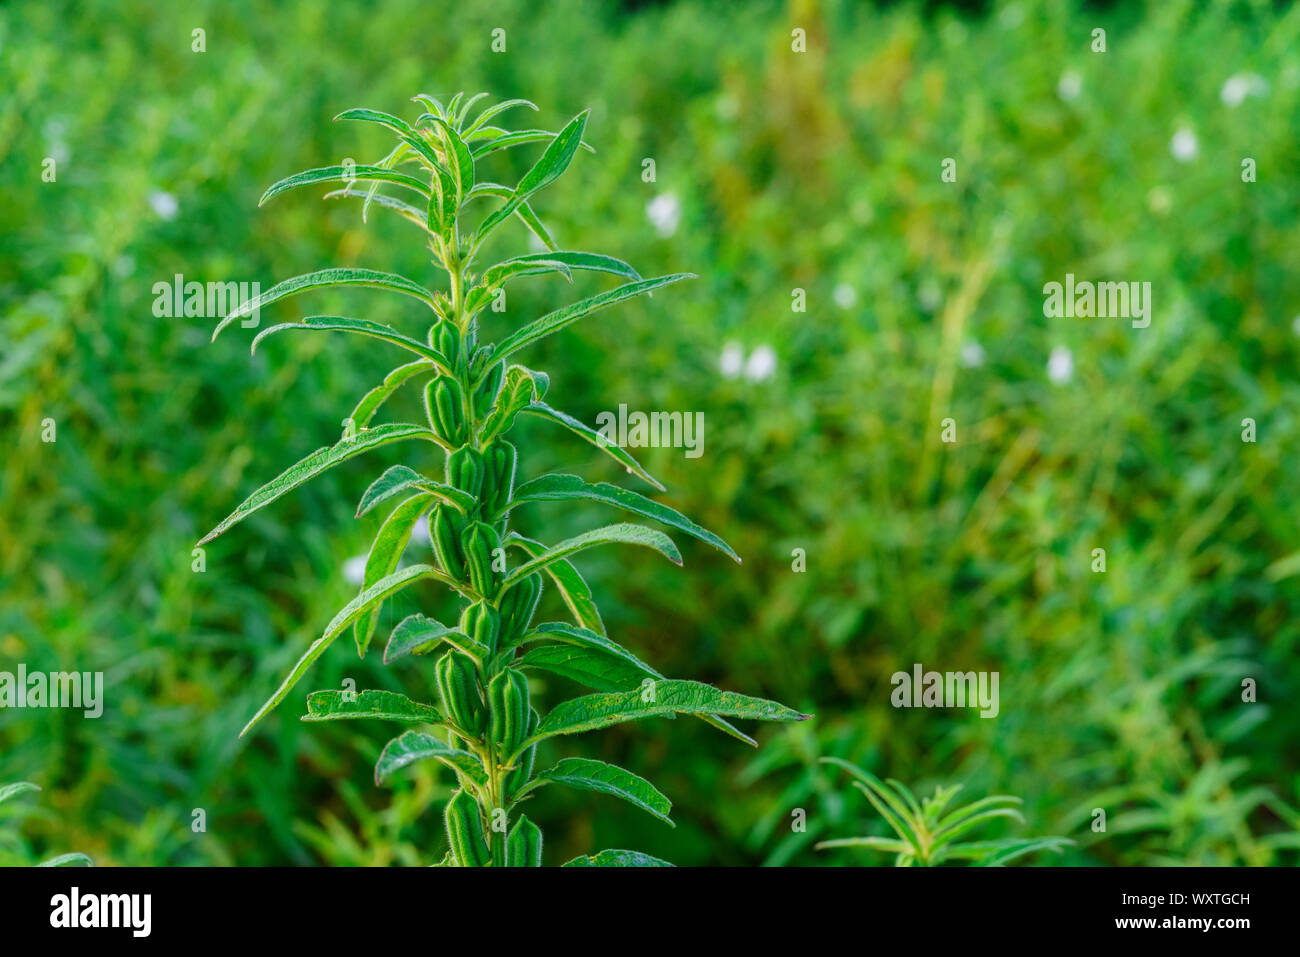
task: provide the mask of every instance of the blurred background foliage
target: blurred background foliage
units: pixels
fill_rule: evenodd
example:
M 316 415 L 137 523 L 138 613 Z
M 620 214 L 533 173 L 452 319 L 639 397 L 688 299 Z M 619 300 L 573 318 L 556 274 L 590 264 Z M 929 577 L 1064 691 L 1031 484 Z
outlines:
M 590 106 L 589 154 L 536 203 L 562 245 L 620 255 L 649 276 L 685 268 L 701 279 L 584 322 L 536 347 L 527 364 L 550 371 L 552 403 L 590 422 L 607 408 L 704 412 L 704 457 L 642 449 L 672 504 L 729 540 L 744 566 L 688 541 L 684 572 L 639 551 L 601 549 L 580 558 L 613 635 L 665 672 L 784 701 L 818 716 L 797 728 L 760 728 L 757 754 L 695 722 L 644 722 L 562 742 L 549 750 L 619 761 L 654 780 L 675 802 L 676 831 L 607 798 L 549 788 L 533 804 L 553 863 L 599 846 L 636 847 L 681 863 L 880 863 L 877 854 L 813 851 L 817 838 L 886 832 L 863 798 L 816 758 L 835 754 L 928 794 L 938 782 L 1023 796 L 1029 825 L 984 834 L 1058 834 L 1079 841 L 1062 860 L 1079 864 L 1295 864 L 1300 776 L 1298 729 L 1300 352 L 1300 10 L 1274 3 L 874 5 L 845 2 L 662 3 L 236 3 L 13 3 L 0 8 L 0 667 L 105 672 L 106 713 L 0 711 L 0 781 L 30 779 L 45 789 L 22 823 L 24 855 L 84 849 L 100 864 L 423 864 L 440 859 L 446 775 L 424 767 L 376 789 L 370 768 L 392 727 L 299 724 L 299 694 L 244 742 L 236 733 L 354 588 L 342 573 L 381 519 L 351 517 L 369 479 L 413 449 L 392 447 L 343 465 L 212 544 L 204 574 L 191 571 L 191 543 L 255 487 L 336 434 L 351 404 L 395 362 L 385 347 L 329 337 L 285 337 L 248 356 L 246 329 L 208 345 L 212 319 L 154 318 L 154 282 L 273 281 L 329 265 L 360 264 L 434 281 L 417 234 L 397 218 L 301 192 L 255 207 L 264 186 L 298 169 L 383 156 L 383 132 L 329 118 L 357 105 L 415 116 L 411 94 L 467 91 L 534 99 L 548 128 Z M 1000 672 L 1001 714 L 891 708 L 889 675 L 912 666 Z M 1145 331 L 1120 320 L 1043 318 L 1042 283 L 1078 278 L 1151 281 L 1155 316 Z M 568 434 L 525 422 L 515 434 L 527 475 L 558 468 L 594 479 L 635 481 Z M 361 662 L 339 641 L 302 687 L 383 687 L 431 697 L 428 671 Z M 410 304 L 365 292 L 293 299 L 262 321 L 339 311 L 409 326 Z M 518 284 L 490 336 L 600 285 Z M 596 515 L 539 505 L 520 513 L 520 526 L 549 541 L 589 526 Z M 433 589 L 389 603 L 384 621 L 440 608 Z M 497 159 L 493 179 L 513 183 L 534 154 Z M 943 418 L 956 420 L 957 444 L 939 442 Z M 1258 681 L 1259 702 L 1241 702 L 1244 677 Z M 1257 161 L 1258 182 L 1241 182 L 1242 157 Z M 1258 422 L 1258 443 L 1240 441 L 1244 417 Z M 957 183 L 940 182 L 943 158 L 956 159 Z M 807 31 L 807 53 L 791 52 L 793 28 Z M 57 183 L 40 181 L 45 157 L 57 160 Z M 1107 30 L 1107 53 L 1091 52 L 1093 29 Z M 1107 549 L 1106 573 L 1091 571 L 1093 548 Z M 417 415 L 413 391 L 389 418 Z M 507 30 L 507 52 L 489 51 L 496 27 Z M 1107 833 L 1092 832 L 1093 808 L 1106 809 Z M 192 29 L 206 30 L 206 53 L 191 52 Z

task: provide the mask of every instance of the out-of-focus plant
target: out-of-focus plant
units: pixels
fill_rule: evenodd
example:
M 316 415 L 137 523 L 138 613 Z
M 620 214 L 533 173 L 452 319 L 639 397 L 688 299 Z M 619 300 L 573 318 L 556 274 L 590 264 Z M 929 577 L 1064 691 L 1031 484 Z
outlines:
M 25 843 L 16 835 L 7 835 L 4 831 L 0 831 L 0 866 L 12 866 L 18 864 L 32 864 L 32 859 Z M 93 866 L 93 862 L 89 856 L 80 852 L 70 852 L 55 856 L 35 865 L 40 867 Z M 30 782 L 17 782 L 0 785 L 0 804 L 26 792 L 35 792 L 41 790 L 39 786 Z
M 993 795 L 947 810 L 962 786 L 937 787 L 933 796 L 920 801 L 907 786 L 892 778 L 883 783 L 869 772 L 838 758 L 823 758 L 822 762 L 836 765 L 846 770 L 856 779 L 854 783 L 895 833 L 897 838 L 869 836 L 836 839 L 820 842 L 816 848 L 859 847 L 895 854 L 895 866 L 934 866 L 953 861 L 963 861 L 980 866 L 999 866 L 1040 850 L 1059 851 L 1074 841 L 1057 837 L 1016 838 L 976 841 L 957 840 L 983 824 L 1001 818 L 1023 822 L 1023 817 L 1017 809 L 1022 799 L 1005 795 Z
M 540 866 L 542 830 L 516 808 L 539 788 L 554 783 L 616 796 L 669 824 L 670 801 L 648 781 L 615 764 L 570 757 L 536 774 L 533 768 L 538 742 L 647 717 L 688 714 L 752 745 L 726 718 L 789 721 L 806 717 L 776 702 L 725 692 L 700 682 L 668 679 L 608 636 L 590 591 L 569 558 L 586 549 L 611 542 L 646 546 L 681 564 L 679 549 L 665 533 L 629 522 L 604 526 L 549 546 L 510 529 L 510 513 L 525 503 L 595 501 L 660 522 L 741 560 L 725 542 L 680 513 L 637 492 L 556 472 L 516 485 L 517 450 L 505 437 L 521 413 L 560 425 L 596 445 L 629 471 L 660 490 L 664 489 L 623 449 L 545 401 L 548 376 L 509 361 L 520 351 L 597 310 L 691 277 L 684 272 L 645 280 L 627 263 L 606 255 L 559 250 L 529 200 L 564 173 L 582 145 L 588 113 L 579 113 L 558 133 L 535 129 L 509 131 L 493 124 L 509 108 L 536 105 L 517 98 L 470 115 L 483 94 L 446 102 L 425 94 L 413 98 L 427 110 L 413 122 L 370 109 L 351 109 L 336 117 L 376 124 L 396 134 L 398 144 L 375 165 L 346 164 L 309 170 L 276 182 L 262 197 L 263 202 L 289 189 L 328 182 L 346 184 L 330 195 L 362 199 L 363 217 L 372 205 L 394 212 L 421 230 L 434 264 L 447 274 L 448 290 L 435 292 L 402 275 L 361 268 L 327 268 L 286 280 L 230 311 L 213 333 L 271 303 L 302 292 L 360 285 L 414 298 L 433 313 L 424 342 L 373 320 L 321 315 L 268 327 L 252 343 L 286 330 L 350 332 L 402 348 L 417 358 L 395 368 L 356 404 L 336 445 L 319 449 L 258 490 L 197 543 L 202 545 L 315 476 L 363 452 L 398 441 L 427 441 L 445 453 L 442 481 L 402 464 L 389 468 L 364 492 L 356 516 L 397 500 L 369 549 L 360 593 L 341 609 L 245 728 L 246 732 L 283 701 L 318 657 L 350 626 L 361 658 L 368 652 L 384 601 L 418 581 L 433 580 L 453 590 L 465 604 L 454 628 L 418 613 L 397 624 L 383 653 L 384 662 L 438 653 L 432 669 L 441 702 L 436 707 L 391 691 L 318 691 L 308 696 L 306 721 L 375 718 L 435 727 L 442 735 L 410 730 L 387 743 L 374 772 L 377 782 L 413 762 L 433 758 L 453 770 L 460 786 L 446 803 L 444 816 L 450 850 L 442 863 L 455 866 Z M 478 318 L 517 278 L 556 273 L 571 282 L 580 269 L 619 276 L 628 282 L 542 316 L 493 344 L 478 341 Z M 477 259 L 497 227 L 517 217 L 546 249 L 481 267 Z M 545 141 L 545 152 L 513 188 L 481 179 L 484 161 L 496 152 Z M 596 692 L 558 704 L 543 717 L 532 704 L 527 673 L 535 669 L 573 680 Z M 377 411 L 399 388 L 424 378 L 425 423 L 370 424 Z M 666 862 L 639 852 L 612 848 L 568 862 L 580 866 L 658 866 Z M 573 621 L 532 625 L 546 574 L 572 613 Z M 437 564 L 399 564 L 418 526 L 427 529 Z M 465 223 L 466 210 L 497 199 L 500 203 L 472 228 Z M 506 551 L 513 546 L 525 559 L 511 567 Z

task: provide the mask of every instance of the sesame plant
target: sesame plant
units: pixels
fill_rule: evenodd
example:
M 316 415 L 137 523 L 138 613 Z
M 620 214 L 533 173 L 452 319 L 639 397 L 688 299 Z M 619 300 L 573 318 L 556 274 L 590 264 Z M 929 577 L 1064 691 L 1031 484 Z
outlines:
M 299 173 L 269 187 L 261 203 L 295 187 L 342 182 L 329 196 L 361 199 L 363 218 L 372 206 L 392 211 L 418 229 L 447 287 L 435 291 L 404 276 L 363 268 L 326 268 L 281 282 L 220 320 L 212 339 L 231 322 L 277 300 L 308 291 L 360 285 L 402 295 L 419 303 L 428 331 L 421 339 L 365 318 L 320 315 L 268 327 L 252 343 L 286 330 L 347 332 L 376 339 L 411 355 L 356 403 L 336 444 L 317 450 L 256 491 L 198 543 L 202 545 L 306 481 L 345 460 L 392 442 L 410 442 L 435 453 L 388 469 L 361 495 L 358 518 L 382 505 L 389 509 L 368 553 L 360 593 L 338 612 L 244 729 L 244 734 L 282 702 L 326 649 L 350 627 L 359 656 L 368 653 L 385 599 L 422 581 L 454 590 L 463 610 L 453 623 L 414 613 L 395 626 L 382 653 L 385 664 L 428 659 L 437 703 L 421 702 L 390 691 L 317 691 L 308 695 L 306 721 L 375 718 L 416 725 L 385 745 L 376 767 L 377 782 L 410 763 L 430 759 L 449 767 L 459 784 L 443 812 L 450 849 L 441 863 L 454 866 L 536 866 L 542 861 L 542 830 L 518 809 L 541 787 L 557 784 L 618 797 L 671 825 L 669 800 L 645 779 L 618 766 L 575 756 L 539 771 L 534 762 L 539 742 L 647 717 L 690 715 L 753 745 L 727 718 L 790 721 L 807 717 L 775 702 L 728 692 L 694 681 L 668 679 L 607 635 L 591 592 L 570 559 L 585 549 L 611 542 L 644 546 L 681 565 L 679 549 L 664 532 L 641 524 L 615 523 L 549 545 L 511 528 L 512 510 L 525 503 L 591 500 L 661 523 L 741 560 L 725 542 L 675 510 L 638 492 L 568 474 L 548 474 L 516 483 L 517 451 L 506 438 L 520 414 L 539 417 L 591 442 L 644 482 L 664 490 L 625 450 L 546 402 L 548 377 L 515 361 L 529 346 L 593 312 L 694 276 L 678 273 L 644 280 L 629 264 L 604 254 L 559 250 L 531 204 L 536 194 L 563 174 L 584 144 L 585 111 L 555 133 L 537 129 L 509 130 L 495 125 L 505 110 L 534 104 L 508 99 L 469 116 L 483 94 L 465 99 L 459 93 L 445 104 L 423 94 L 414 98 L 425 110 L 412 124 L 388 113 L 354 108 L 336 117 L 378 124 L 396 136 L 396 147 L 375 165 L 335 165 Z M 480 340 L 478 319 L 509 282 L 529 276 L 558 275 L 571 282 L 575 271 L 606 273 L 625 282 L 526 323 L 494 342 Z M 499 227 L 522 222 L 546 250 L 481 265 L 483 246 Z M 534 143 L 546 143 L 540 157 L 513 188 L 483 177 L 495 153 Z M 593 692 L 556 704 L 543 715 L 531 699 L 528 676 L 538 670 L 571 679 Z M 426 422 L 376 424 L 373 417 L 396 390 L 423 381 Z M 665 863 L 647 854 L 606 849 L 570 865 L 656 866 Z M 546 577 L 562 599 L 573 621 L 533 622 Z M 432 560 L 401 566 L 403 553 L 426 515 Z
M 28 849 L 21 839 L 0 832 L 0 866 L 10 866 L 29 863 L 33 859 Z M 70 852 L 53 857 L 36 865 L 42 867 L 93 866 L 93 862 L 89 856 L 80 852 Z M 34 783 L 24 781 L 0 785 L 0 805 L 25 792 L 36 792 L 42 789 Z
M 997 866 L 1041 850 L 1060 851 L 1074 841 L 1058 837 L 1018 838 L 978 841 L 957 841 L 963 836 L 986 822 L 999 818 L 1024 821 L 1016 806 L 1023 802 L 1014 796 L 995 795 L 947 810 L 962 786 L 937 787 L 932 797 L 920 800 L 901 782 L 891 779 L 884 783 L 870 773 L 840 758 L 824 757 L 821 762 L 842 767 L 855 778 L 854 783 L 895 833 L 895 838 L 868 836 L 835 839 L 817 843 L 816 848 L 861 847 L 893 854 L 895 866 L 934 866 L 948 862 L 961 861 L 980 866 Z

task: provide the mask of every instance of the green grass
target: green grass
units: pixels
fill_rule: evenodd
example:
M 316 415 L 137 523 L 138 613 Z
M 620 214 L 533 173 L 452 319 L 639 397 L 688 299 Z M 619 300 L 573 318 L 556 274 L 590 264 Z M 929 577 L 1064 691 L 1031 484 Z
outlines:
M 354 589 L 339 572 L 379 525 L 351 520 L 357 498 L 385 457 L 343 467 L 209 548 L 207 573 L 191 572 L 190 547 L 211 517 L 339 427 L 337 406 L 313 396 L 361 395 L 385 369 L 373 350 L 329 351 L 305 336 L 246 352 L 208 347 L 209 320 L 153 318 L 151 285 L 173 277 L 270 282 L 328 262 L 431 277 L 403 222 L 302 198 L 271 215 L 255 208 L 264 186 L 301 167 L 384 155 L 382 133 L 323 119 L 353 105 L 403 105 L 411 91 L 485 90 L 544 103 L 543 126 L 591 107 L 592 155 L 538 205 L 559 237 L 611 252 L 651 276 L 709 264 L 673 303 L 628 304 L 609 326 L 575 327 L 539 346 L 535 360 L 585 421 L 618 406 L 705 412 L 705 455 L 644 448 L 638 457 L 673 493 L 665 500 L 730 542 L 746 564 L 696 551 L 687 575 L 594 552 L 580 560 L 612 630 L 659 668 L 787 702 L 818 717 L 814 726 L 764 732 L 756 759 L 682 720 L 603 736 L 582 754 L 642 769 L 675 799 L 676 831 L 550 788 L 529 809 L 559 853 L 643 845 L 678 863 L 863 863 L 853 849 L 815 853 L 814 841 L 873 832 L 878 815 L 816 761 L 834 755 L 925 792 L 960 782 L 969 794 L 1018 794 L 1034 833 L 1072 837 L 1068 864 L 1296 864 L 1300 770 L 1292 701 L 1300 690 L 1300 556 L 1297 219 L 1300 196 L 1300 11 L 1243 3 L 1116 5 L 999 5 L 981 18 L 843 3 L 654 5 L 626 15 L 596 4 L 464 6 L 437 20 L 431 6 L 409 1 L 365 12 L 314 2 L 271 14 L 250 3 L 200 5 L 198 14 L 134 5 L 7 4 L 0 23 L 0 441 L 0 664 L 106 671 L 106 714 L 0 712 L 0 779 L 37 781 L 49 813 L 24 823 L 36 857 L 82 849 L 99 863 L 411 862 L 440 840 L 441 823 L 412 798 L 445 799 L 450 781 L 422 771 L 390 791 L 365 785 L 383 729 L 303 728 L 286 712 L 250 743 L 235 738 L 247 717 Z M 890 707 L 889 675 L 918 661 L 941 670 L 999 670 L 1000 716 Z M 1043 318 L 1041 285 L 1065 276 L 1153 282 L 1153 324 Z M 526 424 L 518 441 L 530 474 L 571 466 L 594 481 L 621 477 L 594 449 L 545 447 Z M 421 694 L 428 689 L 341 654 L 320 660 L 318 680 Z M 761 383 L 719 374 L 720 342 L 775 351 L 776 371 Z M 403 325 L 401 302 L 341 292 L 308 305 Z M 557 541 L 590 526 L 594 514 L 523 513 Z M 510 294 L 523 316 L 561 304 L 563 290 L 535 284 Z M 1229 107 L 1220 94 L 1232 74 L 1261 75 L 1268 90 Z M 645 206 L 668 193 L 681 205 L 678 229 L 659 236 Z M 1068 383 L 1048 379 L 1048 356 L 1063 346 L 1073 359 Z M 1171 155 L 1170 139 L 1185 127 L 1200 145 L 1190 163 Z M 808 29 L 809 53 L 789 52 L 794 25 Z M 495 26 L 508 28 L 507 54 L 487 49 Z M 1108 29 L 1108 53 L 1089 52 L 1093 27 Z M 940 420 L 957 420 L 957 445 L 939 442 Z M 1258 161 L 1258 182 L 1240 182 L 1242 156 Z M 940 182 L 942 158 L 958 160 L 958 183 Z M 207 29 L 207 53 L 190 53 L 190 30 Z M 1258 681 L 1258 703 L 1240 702 L 1244 676 Z M 1257 420 L 1258 443 L 1240 442 L 1242 418 Z M 40 182 L 44 157 L 58 159 L 58 182 Z M 39 441 L 44 417 L 58 421 L 58 442 Z M 790 831 L 793 808 L 808 811 L 808 832 Z M 1078 77 L 1077 98 L 1061 98 L 1062 74 Z M 791 312 L 793 288 L 807 290 L 808 312 Z M 807 572 L 791 572 L 791 549 L 806 549 Z M 1094 547 L 1107 549 L 1107 572 L 1090 571 Z M 643 158 L 656 159 L 657 183 L 641 182 Z M 1107 833 L 1091 831 L 1094 808 L 1107 809 Z M 207 810 L 207 832 L 191 831 L 193 809 Z M 417 609 L 396 603 L 381 630 Z

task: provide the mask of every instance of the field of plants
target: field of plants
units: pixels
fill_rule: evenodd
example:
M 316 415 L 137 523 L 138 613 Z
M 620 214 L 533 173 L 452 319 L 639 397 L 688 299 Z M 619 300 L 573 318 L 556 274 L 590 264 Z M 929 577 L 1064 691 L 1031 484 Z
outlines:
M 374 477 L 401 462 L 441 473 L 442 454 L 393 444 L 346 461 L 195 550 L 195 543 L 260 485 L 338 436 L 347 412 L 394 367 L 388 346 L 345 334 L 279 335 L 248 349 L 257 331 L 314 315 L 365 316 L 423 342 L 430 314 L 415 300 L 369 289 L 326 289 L 265 306 L 256 331 L 233 323 L 211 342 L 221 311 L 173 309 L 176 283 L 274 283 L 330 266 L 378 270 L 448 291 L 418 227 L 323 183 L 257 203 L 272 183 L 312 167 L 379 164 L 396 143 L 390 128 L 332 118 L 361 107 L 415 122 L 433 99 L 487 92 L 472 110 L 519 96 L 539 105 L 492 121 L 557 133 L 589 109 L 568 171 L 529 200 L 559 247 L 617 256 L 643 276 L 698 275 L 581 320 L 532 345 L 517 360 L 550 376 L 546 401 L 591 426 L 619 411 L 676 412 L 703 425 L 694 447 L 629 448 L 666 491 L 642 483 L 595 444 L 534 415 L 514 423 L 520 481 L 556 471 L 636 489 L 720 536 L 744 563 L 669 525 L 683 568 L 644 548 L 611 545 L 572 555 L 613 639 L 664 674 L 779 703 L 811 719 L 768 724 L 729 717 L 757 749 L 690 717 L 655 717 L 537 743 L 537 769 L 571 758 L 614 763 L 642 775 L 673 802 L 669 828 L 657 801 L 550 786 L 530 794 L 526 815 L 546 832 L 545 864 L 624 847 L 683 865 L 966 863 L 1003 853 L 1017 865 L 1296 865 L 1300 846 L 1300 354 L 1300 8 L 1260 2 L 1039 3 L 665 2 L 266 4 L 236 0 L 191 4 L 16 2 L 0 8 L 0 785 L 32 781 L 40 790 L 0 791 L 0 866 L 84 853 L 98 865 L 428 865 L 449 851 L 443 809 L 458 785 L 447 765 L 416 761 L 375 783 L 375 763 L 401 726 L 359 721 L 300 722 L 309 690 L 357 687 L 436 701 L 434 661 L 385 666 L 388 636 L 414 613 L 463 621 L 454 593 L 422 584 L 385 602 L 364 660 L 347 630 L 276 710 L 239 734 L 366 578 L 366 557 L 391 505 L 355 516 Z M 535 318 L 627 280 L 576 271 L 511 282 L 505 311 L 483 310 L 480 337 L 499 343 Z M 1149 283 L 1150 320 L 1045 316 L 1044 285 L 1075 280 Z M 102 711 L 4 706 L 4 674 L 102 672 Z M 898 678 L 915 670 L 995 675 L 997 707 L 899 707 Z M 511 526 L 550 544 L 625 518 L 597 501 L 521 503 Z M 554 146 L 548 138 L 490 155 L 491 179 L 513 186 Z M 488 262 L 547 250 L 518 220 L 500 226 Z M 534 704 L 584 694 L 580 681 L 529 671 Z M 420 387 L 387 402 L 385 421 L 424 421 Z M 979 818 L 955 843 L 911 841 L 943 827 L 944 814 Z M 416 527 L 406 559 L 434 563 L 428 526 Z M 548 584 L 537 620 L 563 620 L 567 606 Z

